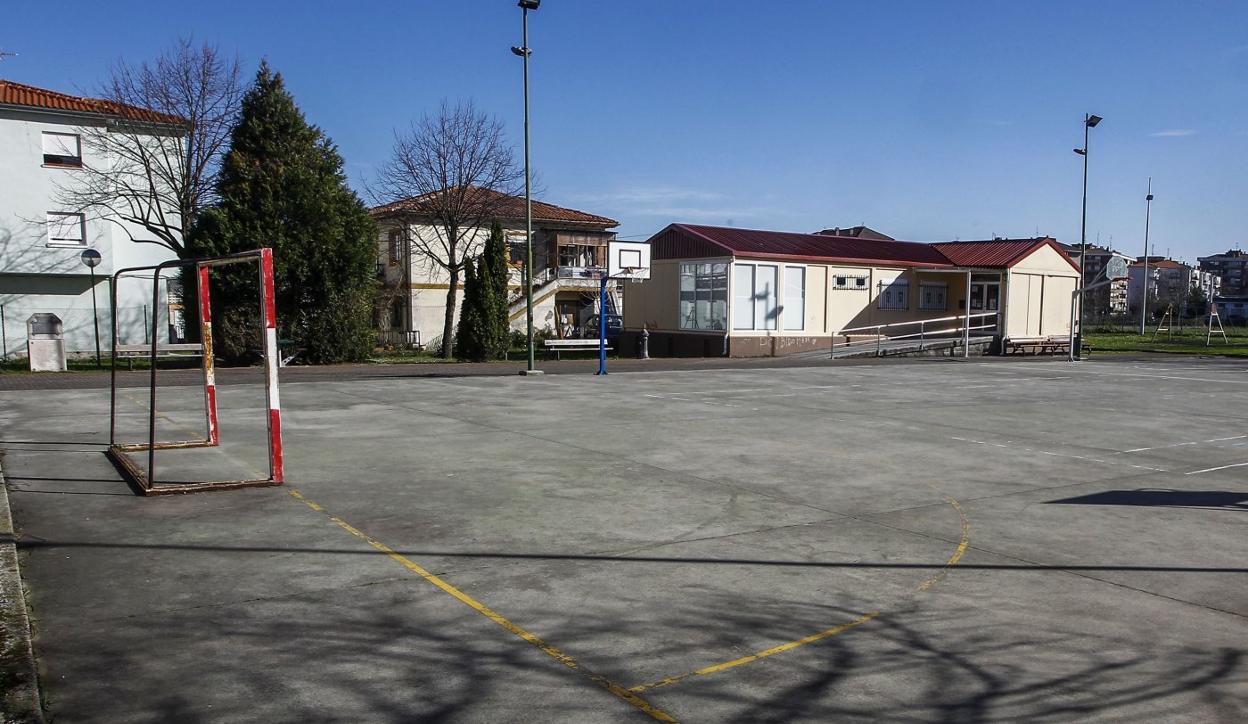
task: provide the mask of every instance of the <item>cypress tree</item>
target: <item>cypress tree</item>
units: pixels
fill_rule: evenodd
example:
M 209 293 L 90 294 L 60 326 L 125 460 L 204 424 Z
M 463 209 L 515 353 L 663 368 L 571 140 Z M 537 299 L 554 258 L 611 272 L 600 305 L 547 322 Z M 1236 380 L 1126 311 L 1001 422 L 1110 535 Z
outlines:
M 234 129 L 217 186 L 220 203 L 201 215 L 187 242 L 195 255 L 219 255 L 266 246 L 274 248 L 276 303 L 280 336 L 303 348 L 301 358 L 314 364 L 362 360 L 371 349 L 370 321 L 373 301 L 377 230 L 365 206 L 347 185 L 340 153 L 319 128 L 307 122 L 279 75 L 262 62 L 254 83 L 243 100 L 238 124 Z M 213 275 L 213 298 L 217 347 L 224 356 L 240 358 L 257 343 L 244 332 L 257 327 L 255 270 L 225 268 Z
M 470 260 L 464 265 L 464 291 L 454 347 L 454 352 L 458 359 L 469 361 L 483 361 L 488 358 L 487 342 L 489 337 L 485 313 L 489 291 L 481 273 L 483 264 L 481 259 Z
M 508 251 L 501 223 L 494 221 L 481 260 L 481 276 L 490 290 L 483 310 L 487 321 L 486 326 L 490 332 L 486 350 L 488 358 L 499 359 L 504 357 L 510 345 L 509 298 L 508 282 L 509 276 Z

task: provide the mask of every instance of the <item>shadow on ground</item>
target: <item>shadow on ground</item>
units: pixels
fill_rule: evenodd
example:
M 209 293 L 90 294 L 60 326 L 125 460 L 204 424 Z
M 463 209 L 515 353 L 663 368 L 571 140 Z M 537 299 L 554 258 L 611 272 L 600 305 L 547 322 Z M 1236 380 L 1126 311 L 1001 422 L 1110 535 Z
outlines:
M 1138 489 L 1134 490 L 1114 490 L 1063 499 L 1048 501 L 1049 504 L 1126 506 L 1148 506 L 1223 509 L 1248 511 L 1248 492 L 1171 490 L 1167 489 Z

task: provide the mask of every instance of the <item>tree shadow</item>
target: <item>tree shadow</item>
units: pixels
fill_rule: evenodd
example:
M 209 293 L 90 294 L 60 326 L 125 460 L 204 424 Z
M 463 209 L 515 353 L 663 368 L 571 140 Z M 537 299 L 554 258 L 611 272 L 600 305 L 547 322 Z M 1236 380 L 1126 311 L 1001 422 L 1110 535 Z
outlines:
M 1148 506 L 1235 510 L 1248 512 L 1248 492 L 1212 491 L 1198 491 L 1163 489 L 1137 489 L 1133 490 L 1113 490 L 1050 501 L 1045 504 L 1128 506 Z

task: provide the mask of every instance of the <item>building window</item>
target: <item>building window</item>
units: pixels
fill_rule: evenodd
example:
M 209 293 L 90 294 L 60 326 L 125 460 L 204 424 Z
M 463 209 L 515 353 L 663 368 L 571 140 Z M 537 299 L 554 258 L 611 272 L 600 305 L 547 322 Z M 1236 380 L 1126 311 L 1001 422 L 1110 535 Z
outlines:
M 86 246 L 84 215 L 77 213 L 47 212 L 48 246 Z
M 947 286 L 945 282 L 921 282 L 920 287 L 920 293 L 919 308 L 922 310 L 934 310 L 943 311 L 947 309 Z
M 771 265 L 737 264 L 734 273 L 734 328 L 741 330 L 773 330 L 777 328 L 778 267 Z
M 523 265 L 526 260 L 527 252 L 526 237 L 522 235 L 508 235 L 507 240 L 510 252 L 510 262 L 515 265 Z
M 852 289 L 863 290 L 867 289 L 867 277 L 863 275 L 834 275 L 833 289 L 838 290 L 850 290 Z
M 42 138 L 43 164 L 51 166 L 81 167 L 82 163 L 80 137 L 75 134 L 44 132 Z
M 685 263 L 680 265 L 680 329 L 707 330 L 725 330 L 727 321 L 727 299 L 728 291 L 726 263 Z
M 785 284 L 783 313 L 785 330 L 804 330 L 805 288 L 805 267 L 786 266 L 784 273 Z
M 909 284 L 908 280 L 900 277 L 888 282 L 881 282 L 878 300 L 878 308 L 882 310 L 905 310 L 909 308 L 908 300 Z
M 401 263 L 403 252 L 402 244 L 404 237 L 403 231 L 399 229 L 391 229 L 388 234 L 388 253 L 390 265 L 397 265 Z

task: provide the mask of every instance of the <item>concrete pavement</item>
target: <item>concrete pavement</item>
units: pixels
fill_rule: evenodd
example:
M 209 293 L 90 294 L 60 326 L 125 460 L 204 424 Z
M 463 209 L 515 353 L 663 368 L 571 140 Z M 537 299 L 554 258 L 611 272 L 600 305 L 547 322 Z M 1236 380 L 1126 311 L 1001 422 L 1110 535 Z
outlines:
M 0 435 L 33 610 L 43 683 L 56 721 L 554 721 L 1103 720 L 1238 721 L 1248 717 L 1248 434 L 1241 409 L 1248 392 L 1248 366 L 1185 359 L 1159 362 L 916 361 L 588 375 L 284 380 L 288 487 L 136 499 L 101 454 L 108 394 L 98 389 L 7 391 L 0 405 Z M 166 454 L 159 465 L 184 477 L 264 466 L 262 387 L 242 378 L 221 388 L 223 448 Z M 162 425 L 195 427 L 200 401 L 193 386 L 161 392 Z M 141 431 L 143 392 L 129 389 L 124 430 Z

